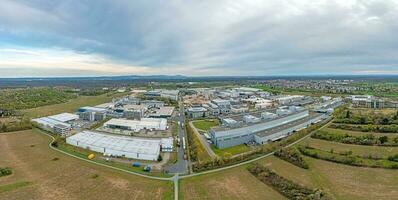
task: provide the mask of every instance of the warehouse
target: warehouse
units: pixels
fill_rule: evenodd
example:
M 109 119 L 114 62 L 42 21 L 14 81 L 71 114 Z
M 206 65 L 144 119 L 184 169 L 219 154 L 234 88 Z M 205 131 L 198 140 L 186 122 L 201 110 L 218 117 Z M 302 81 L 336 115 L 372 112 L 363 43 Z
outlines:
M 254 124 L 232 129 L 230 128 L 220 127 L 211 129 L 209 132 L 210 133 L 212 142 L 219 148 L 225 148 L 242 144 L 254 141 L 254 134 L 259 132 L 291 122 L 297 120 L 307 117 L 309 114 L 308 110 L 304 110 L 287 115 L 277 117 L 273 119 L 265 120 Z
M 162 130 L 162 131 L 167 129 L 167 120 L 162 118 L 141 118 L 141 120 L 135 120 L 119 119 L 115 119 L 115 118 L 108 121 L 104 124 L 104 127 L 111 128 L 113 128 L 125 130 L 131 130 L 137 132 L 144 129 L 151 130 Z
M 118 156 L 135 159 L 156 161 L 160 153 L 160 147 L 161 141 L 158 139 L 152 140 L 148 139 L 134 138 L 130 137 L 122 136 L 109 135 L 101 133 L 89 131 L 83 131 L 67 138 L 66 142 L 71 145 L 97 152 L 102 153 L 106 156 Z
M 32 122 L 37 123 L 38 126 L 43 129 L 48 131 L 56 133 L 61 135 L 65 135 L 69 130 L 70 132 L 72 125 L 61 121 L 59 121 L 49 117 L 44 117 L 40 118 L 32 119 Z
M 75 114 L 67 113 L 63 113 L 59 114 L 50 116 L 47 117 L 61 122 L 68 122 L 73 121 L 79 119 L 79 116 Z
M 254 137 L 255 142 L 259 144 L 264 144 L 270 141 L 275 141 L 282 138 L 286 137 L 293 133 L 295 131 L 305 128 L 314 123 L 316 123 L 322 120 L 327 118 L 327 115 L 318 113 L 312 113 L 309 115 L 301 119 L 290 122 L 289 123 L 274 127 L 255 134 Z

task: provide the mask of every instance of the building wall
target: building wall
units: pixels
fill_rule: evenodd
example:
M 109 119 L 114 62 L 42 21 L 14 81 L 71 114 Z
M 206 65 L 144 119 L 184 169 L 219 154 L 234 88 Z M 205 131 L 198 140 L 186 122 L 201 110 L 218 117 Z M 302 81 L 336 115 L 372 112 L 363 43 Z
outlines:
M 274 141 L 288 136 L 292 134 L 293 134 L 293 132 L 299 129 L 308 127 L 310 125 L 315 122 L 326 118 L 326 115 L 321 115 L 321 116 L 314 118 L 296 126 L 286 129 L 280 131 L 274 134 L 265 136 L 254 135 L 254 139 L 256 143 L 260 144 L 264 144 L 268 142 L 269 141 Z
M 223 136 L 218 136 L 218 134 L 212 130 L 210 130 L 210 133 L 211 139 L 215 145 L 219 148 L 225 148 L 245 143 L 252 141 L 254 141 L 254 134 L 258 132 L 278 126 L 284 124 L 303 118 L 309 115 L 308 111 L 304 111 L 306 112 L 302 112 L 298 113 L 285 117 L 270 121 L 262 123 L 240 128 L 238 129 L 244 129 L 238 134 L 228 134 L 229 131 L 234 130 L 234 129 L 223 131 L 222 130 Z

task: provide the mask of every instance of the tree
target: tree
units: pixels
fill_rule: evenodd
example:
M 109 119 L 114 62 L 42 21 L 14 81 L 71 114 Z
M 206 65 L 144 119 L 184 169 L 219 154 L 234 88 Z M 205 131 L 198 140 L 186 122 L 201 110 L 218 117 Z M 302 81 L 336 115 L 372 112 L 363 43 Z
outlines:
M 349 110 L 347 110 L 345 118 L 350 118 L 351 116 L 351 114 Z
M 387 136 L 383 136 L 379 138 L 380 143 L 383 144 L 388 141 L 388 137 Z
M 160 153 L 157 160 L 159 162 L 163 161 L 162 160 L 162 157 Z

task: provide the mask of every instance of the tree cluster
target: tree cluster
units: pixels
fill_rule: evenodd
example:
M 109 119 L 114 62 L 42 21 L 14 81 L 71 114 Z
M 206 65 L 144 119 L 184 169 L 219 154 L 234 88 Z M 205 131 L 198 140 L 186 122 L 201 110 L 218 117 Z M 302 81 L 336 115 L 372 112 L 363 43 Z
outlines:
M 273 188 L 281 194 L 289 199 L 296 200 L 317 200 L 326 199 L 325 193 L 319 189 L 312 189 L 302 186 L 287 179 L 279 175 L 267 168 L 257 163 L 252 165 L 248 168 L 249 172 L 262 182 L 268 185 Z

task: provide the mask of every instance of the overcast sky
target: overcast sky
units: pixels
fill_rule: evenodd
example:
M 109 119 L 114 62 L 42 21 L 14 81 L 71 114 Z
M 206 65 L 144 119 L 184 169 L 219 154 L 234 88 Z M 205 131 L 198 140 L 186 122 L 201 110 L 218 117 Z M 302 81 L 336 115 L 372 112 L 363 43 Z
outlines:
M 0 77 L 47 76 L 142 75 L 164 74 L 171 75 L 177 74 L 198 76 L 219 75 L 303 75 L 326 74 L 398 74 L 398 0 L 321 0 L 265 0 L 261 1 L 251 0 L 174 0 L 141 0 L 78 0 L 32 0 L 28 1 L 12 0 L 0 0 Z

